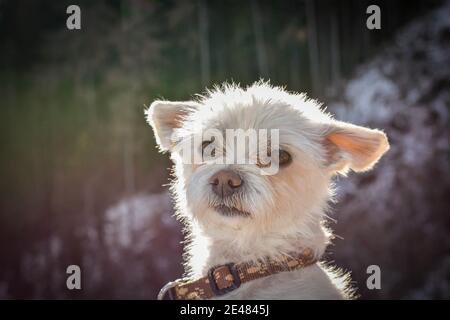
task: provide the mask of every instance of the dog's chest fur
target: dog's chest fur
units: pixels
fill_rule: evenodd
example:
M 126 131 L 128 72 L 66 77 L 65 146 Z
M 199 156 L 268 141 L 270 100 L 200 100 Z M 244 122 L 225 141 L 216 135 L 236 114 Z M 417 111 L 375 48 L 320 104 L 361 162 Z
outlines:
M 297 270 L 283 272 L 247 282 L 242 284 L 239 288 L 215 299 L 248 299 L 252 300 L 265 299 L 349 299 L 354 298 L 354 291 L 350 284 L 350 276 L 335 268 L 330 267 L 322 263 L 318 262 Z M 252 244 L 248 243 L 246 252 L 240 252 L 236 243 L 215 243 L 198 236 L 198 231 L 194 231 L 197 235 L 194 241 L 188 248 L 187 256 L 190 257 L 187 262 L 190 272 L 188 276 L 192 278 L 198 278 L 204 276 L 210 268 L 232 262 L 239 263 L 246 261 L 253 256 L 249 253 L 260 253 L 263 247 L 269 250 L 265 254 L 269 256 L 277 252 L 294 252 L 294 246 L 289 246 L 292 244 L 305 243 L 305 239 L 299 239 L 285 244 L 277 248 L 273 246 L 269 239 L 255 238 Z M 312 248 L 315 253 L 316 259 L 320 260 L 326 246 L 326 236 L 323 231 L 316 230 L 312 241 L 308 243 L 307 247 Z

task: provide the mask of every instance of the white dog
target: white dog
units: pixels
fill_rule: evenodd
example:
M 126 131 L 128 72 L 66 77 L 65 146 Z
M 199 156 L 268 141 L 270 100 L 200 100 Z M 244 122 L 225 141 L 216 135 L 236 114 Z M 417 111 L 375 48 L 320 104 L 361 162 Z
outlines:
M 206 291 L 197 287 L 200 294 L 181 296 L 187 298 L 263 299 L 330 299 L 353 298 L 354 291 L 349 284 L 350 277 L 318 262 L 325 251 L 331 235 L 325 226 L 328 203 L 333 198 L 333 187 L 332 178 L 337 174 L 345 174 L 348 170 L 363 171 L 369 170 L 389 148 L 387 137 L 383 132 L 338 121 L 323 111 L 317 101 L 308 99 L 304 94 L 291 93 L 263 82 L 258 82 L 246 88 L 228 84 L 218 87 L 193 101 L 182 102 L 154 101 L 146 112 L 147 119 L 153 128 L 160 151 L 170 151 L 174 166 L 175 179 L 172 188 L 176 201 L 177 216 L 186 226 L 187 236 L 186 255 L 186 277 L 183 282 L 204 278 L 207 284 L 216 286 L 209 296 L 202 296 Z M 279 129 L 279 141 L 277 149 L 279 170 L 276 174 L 268 175 L 261 174 L 259 163 L 236 164 L 218 164 L 205 161 L 198 163 L 186 163 L 176 147 L 181 141 L 189 140 L 203 131 L 212 128 L 222 131 L 229 129 Z M 272 272 L 241 284 L 232 278 L 240 275 L 232 272 L 227 277 L 233 284 L 233 290 L 218 290 L 214 279 L 208 276 L 208 269 L 228 263 L 254 265 L 267 261 L 275 261 L 306 251 L 313 258 L 310 263 L 281 272 Z M 206 140 L 193 147 L 201 150 L 218 143 L 218 140 Z M 228 141 L 214 147 L 226 153 L 229 145 Z M 174 282 L 167 287 L 173 288 Z M 182 289 L 176 292 L 184 294 Z

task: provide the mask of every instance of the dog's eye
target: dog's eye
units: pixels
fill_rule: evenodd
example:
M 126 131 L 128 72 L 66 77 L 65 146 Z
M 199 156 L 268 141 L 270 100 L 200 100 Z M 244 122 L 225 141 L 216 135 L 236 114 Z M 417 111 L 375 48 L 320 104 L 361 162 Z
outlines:
M 279 164 L 284 166 L 285 165 L 289 164 L 292 160 L 291 154 L 284 150 L 280 150 L 279 153 Z
M 291 154 L 284 150 L 279 150 L 279 165 L 282 166 L 288 165 L 292 160 Z M 264 167 L 262 168 L 269 167 L 271 163 L 263 164 L 260 160 L 258 156 L 257 162 L 257 166 L 260 167 Z M 268 156 L 272 155 L 270 154 L 272 153 L 268 152 Z
M 202 150 L 203 150 L 209 145 L 213 142 L 212 140 L 210 141 L 203 141 L 202 144 Z
M 214 138 L 211 140 L 207 140 L 202 142 L 202 154 L 204 157 L 204 153 L 206 148 L 207 147 L 211 144 L 213 143 L 214 139 Z M 211 152 L 210 156 L 215 157 L 215 147 Z

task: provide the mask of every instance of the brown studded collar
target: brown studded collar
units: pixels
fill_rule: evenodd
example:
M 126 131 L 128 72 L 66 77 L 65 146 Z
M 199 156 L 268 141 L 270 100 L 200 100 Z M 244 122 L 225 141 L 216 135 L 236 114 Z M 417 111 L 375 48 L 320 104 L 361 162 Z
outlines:
M 292 255 L 283 255 L 278 260 L 266 259 L 257 262 L 231 263 L 217 266 L 209 269 L 207 276 L 193 280 L 185 279 L 180 279 L 165 285 L 161 290 L 158 296 L 158 300 L 182 300 L 209 299 L 214 297 L 221 296 L 238 288 L 243 283 L 282 272 L 296 270 L 309 265 L 314 264 L 316 260 L 311 249 L 307 248 L 300 253 Z

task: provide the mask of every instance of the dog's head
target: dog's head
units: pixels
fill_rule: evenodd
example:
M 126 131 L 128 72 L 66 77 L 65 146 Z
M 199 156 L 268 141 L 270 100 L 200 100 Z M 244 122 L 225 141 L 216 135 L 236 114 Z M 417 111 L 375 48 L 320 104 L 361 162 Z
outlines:
M 331 195 L 330 178 L 337 173 L 345 174 L 348 170 L 361 171 L 369 170 L 389 148 L 386 136 L 383 132 L 337 121 L 322 110 L 316 101 L 308 99 L 305 95 L 289 93 L 282 89 L 260 82 L 244 89 L 234 85 L 225 85 L 208 92 L 194 101 L 182 102 L 154 101 L 147 111 L 147 119 L 152 126 L 161 151 L 170 151 L 175 165 L 176 182 L 173 187 L 176 195 L 179 214 L 202 227 L 203 231 L 213 234 L 225 231 L 228 236 L 236 236 L 235 231 L 246 230 L 258 232 L 270 232 L 278 229 L 295 228 L 298 222 L 317 222 L 317 216 L 323 215 L 324 208 Z M 240 146 L 225 133 L 230 129 L 256 133 L 257 140 L 246 139 L 243 143 L 247 162 L 228 161 L 211 161 L 211 154 L 214 159 L 223 155 L 222 160 L 232 153 L 232 149 Z M 269 163 L 258 161 L 263 155 L 269 155 Z M 251 148 L 251 143 L 269 148 Z M 270 172 L 263 171 L 269 166 L 277 169 Z M 186 157 L 186 150 L 190 150 L 190 157 Z M 268 134 L 260 136 L 261 131 Z

